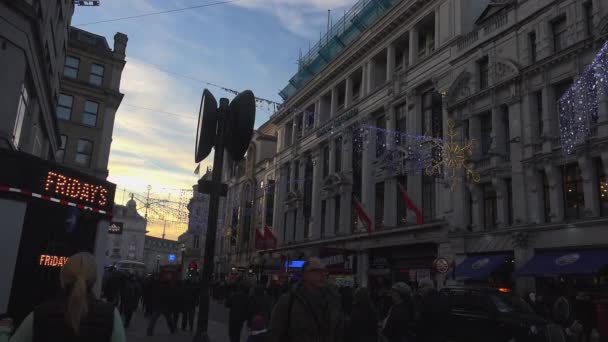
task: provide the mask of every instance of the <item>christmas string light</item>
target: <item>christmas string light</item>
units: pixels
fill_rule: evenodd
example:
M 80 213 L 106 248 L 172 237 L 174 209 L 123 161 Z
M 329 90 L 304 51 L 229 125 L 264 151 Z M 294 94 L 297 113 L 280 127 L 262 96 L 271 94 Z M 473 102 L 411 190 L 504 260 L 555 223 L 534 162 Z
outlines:
M 584 72 L 579 78 L 563 95 L 558 101 L 560 132 L 561 142 L 563 150 L 568 154 L 572 153 L 576 145 L 584 142 L 590 134 L 591 130 L 591 125 L 598 123 L 598 96 L 608 96 L 608 42 L 606 42 L 595 57 L 591 64 L 587 66 Z

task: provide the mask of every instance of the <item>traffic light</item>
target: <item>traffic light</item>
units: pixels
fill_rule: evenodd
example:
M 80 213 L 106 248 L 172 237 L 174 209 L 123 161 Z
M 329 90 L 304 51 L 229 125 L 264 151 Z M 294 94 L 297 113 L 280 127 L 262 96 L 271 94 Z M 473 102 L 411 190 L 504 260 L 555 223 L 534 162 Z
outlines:
M 187 274 L 188 278 L 196 277 L 198 274 L 198 266 L 196 262 L 196 261 L 192 260 L 188 265 Z

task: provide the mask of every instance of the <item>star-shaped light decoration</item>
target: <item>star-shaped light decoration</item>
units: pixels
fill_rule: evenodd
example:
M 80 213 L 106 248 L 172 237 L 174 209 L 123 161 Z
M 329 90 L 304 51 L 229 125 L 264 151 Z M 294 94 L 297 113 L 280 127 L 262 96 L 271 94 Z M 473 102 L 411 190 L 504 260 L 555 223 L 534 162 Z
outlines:
M 475 171 L 472 164 L 468 163 L 469 159 L 472 154 L 472 150 L 475 143 L 475 139 L 467 140 L 462 144 L 457 141 L 454 122 L 451 119 L 448 123 L 447 139 L 434 139 L 433 143 L 438 152 L 436 156 L 426 168 L 425 173 L 430 176 L 435 175 L 444 174 L 451 184 L 450 188 L 453 192 L 456 186 L 460 182 L 459 171 L 463 170 L 466 178 L 476 182 L 480 182 L 480 176 Z

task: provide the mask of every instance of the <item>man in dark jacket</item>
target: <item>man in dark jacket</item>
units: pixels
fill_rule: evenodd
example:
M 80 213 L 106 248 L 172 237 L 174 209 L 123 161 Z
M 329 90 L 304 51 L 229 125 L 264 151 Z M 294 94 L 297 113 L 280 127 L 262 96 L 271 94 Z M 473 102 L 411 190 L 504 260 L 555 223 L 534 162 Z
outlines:
M 302 268 L 303 276 L 302 281 L 280 298 L 272 313 L 268 337 L 268 341 L 273 342 L 343 342 L 344 320 L 341 299 L 337 291 L 327 285 L 327 274 L 324 266 L 318 258 L 310 258 Z
M 236 287 L 231 295 L 226 301 L 225 306 L 230 309 L 229 314 L 229 323 L 228 325 L 230 342 L 239 342 L 243 325 L 249 318 L 250 307 L 248 294 L 246 285 L 241 283 L 236 285 Z
M 170 283 L 165 281 L 161 282 L 156 280 L 151 286 L 150 291 L 150 302 L 151 316 L 147 331 L 147 336 L 153 336 L 156 322 L 162 314 L 165 318 L 171 333 L 175 333 L 176 325 L 171 311 L 173 306 L 171 301 L 174 300 Z
M 417 327 L 417 336 L 420 341 L 431 342 L 442 342 L 446 340 L 445 329 L 438 329 L 436 328 L 446 326 L 449 318 L 450 308 L 449 302 L 446 296 L 437 291 L 432 280 L 428 278 L 420 281 L 419 286 L 420 303 L 419 310 L 419 315 Z
M 187 279 L 183 285 L 181 291 L 181 295 L 180 297 L 182 301 L 181 305 L 182 313 L 182 319 L 181 326 L 182 330 L 186 331 L 187 326 L 191 332 L 193 330 L 195 310 L 198 302 L 199 294 L 197 289 L 191 279 Z
M 128 277 L 123 283 L 120 292 L 120 310 L 124 317 L 124 322 L 125 328 L 128 328 L 134 311 L 137 309 L 141 295 L 141 291 L 139 282 L 136 276 L 131 273 Z
M 397 342 L 410 341 L 414 339 L 415 308 L 412 299 L 412 290 L 408 285 L 402 282 L 398 282 L 392 286 L 391 293 L 394 303 L 389 310 L 388 315 L 383 325 L 382 333 L 389 342 Z

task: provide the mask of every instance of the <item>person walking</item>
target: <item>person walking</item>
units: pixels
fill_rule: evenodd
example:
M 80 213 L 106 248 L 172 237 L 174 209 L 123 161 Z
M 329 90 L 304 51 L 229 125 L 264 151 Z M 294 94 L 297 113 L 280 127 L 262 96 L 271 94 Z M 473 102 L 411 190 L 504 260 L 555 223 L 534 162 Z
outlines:
M 412 298 L 412 290 L 406 283 L 398 282 L 391 287 L 391 295 L 394 304 L 390 308 L 387 317 L 384 322 L 382 330 L 382 335 L 390 342 L 411 342 L 414 338 L 414 332 L 415 310 Z
M 123 283 L 122 287 L 120 291 L 120 310 L 124 318 L 125 329 L 129 327 L 132 316 L 135 310 L 137 309 L 141 295 L 141 290 L 139 282 L 135 274 L 131 273 Z
M 378 321 L 379 323 L 378 313 L 372 302 L 367 288 L 359 288 L 355 291 L 354 296 L 350 321 L 350 326 L 346 333 L 348 337 L 344 340 L 351 342 L 378 342 Z
M 171 302 L 173 299 L 169 281 L 165 280 L 159 280 L 161 281 L 156 281 L 151 284 L 150 293 L 150 303 L 149 303 L 151 312 L 150 319 L 147 329 L 147 336 L 153 336 L 156 322 L 161 315 L 164 316 L 171 333 L 174 334 L 176 330 L 176 326 L 172 312 L 172 304 Z
M 9 340 L 7 335 L 0 334 L 0 341 L 21 342 L 53 342 L 58 341 L 85 342 L 125 342 L 126 338 L 120 314 L 112 304 L 100 301 L 95 298 L 92 291 L 97 279 L 97 263 L 94 256 L 89 253 L 83 252 L 71 256 L 60 271 L 60 278 L 61 286 L 64 292 L 60 298 L 44 303 L 33 310 L 25 319 Z
M 225 306 L 230 309 L 228 326 L 230 342 L 239 342 L 243 325 L 247 321 L 249 320 L 249 314 L 250 310 L 249 297 L 247 293 L 248 289 L 244 283 L 238 283 L 235 287 L 231 295 L 226 301 Z
M 302 269 L 303 275 L 302 280 L 279 299 L 272 313 L 268 334 L 268 341 L 273 342 L 342 342 L 344 331 L 344 318 L 341 299 L 338 293 L 327 285 L 327 273 L 319 258 L 313 257 L 306 262 Z
M 194 318 L 199 296 L 197 289 L 191 279 L 185 280 L 185 282 L 181 291 L 182 293 L 182 304 L 181 302 L 182 316 L 181 327 L 184 332 L 187 328 L 192 332 L 194 325 Z
M 103 287 L 103 295 L 110 304 L 111 302 L 114 306 L 118 306 L 119 302 L 120 291 L 123 278 L 122 272 L 115 269 L 115 267 L 111 267 L 108 272 L 108 276 L 106 281 Z
M 249 322 L 251 322 L 255 316 L 259 315 L 263 317 L 265 322 L 269 322 L 271 314 L 273 307 L 273 303 L 272 296 L 268 295 L 263 285 L 259 284 L 254 287 L 252 295 L 250 299 L 250 305 Z
M 419 315 L 417 325 L 417 336 L 420 341 L 431 342 L 443 342 L 446 340 L 445 329 L 437 329 L 437 327 L 447 326 L 450 310 L 450 305 L 447 296 L 440 293 L 435 289 L 434 282 L 430 279 L 426 278 L 419 282 L 419 292 L 420 298 Z

